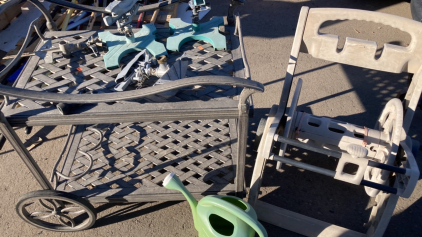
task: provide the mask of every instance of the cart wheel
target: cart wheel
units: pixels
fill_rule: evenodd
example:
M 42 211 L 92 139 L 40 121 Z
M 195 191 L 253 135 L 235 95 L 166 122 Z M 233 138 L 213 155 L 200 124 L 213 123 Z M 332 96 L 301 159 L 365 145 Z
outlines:
M 24 128 L 26 129 L 24 130 L 25 134 L 29 135 L 32 131 L 32 128 L 34 127 L 29 126 Z
M 41 190 L 28 193 L 22 196 L 18 201 L 16 206 L 16 210 L 19 216 L 26 222 L 37 227 L 48 230 L 60 232 L 68 232 L 85 230 L 91 227 L 96 222 L 96 212 L 93 206 L 87 201 L 75 195 L 67 193 L 50 190 Z

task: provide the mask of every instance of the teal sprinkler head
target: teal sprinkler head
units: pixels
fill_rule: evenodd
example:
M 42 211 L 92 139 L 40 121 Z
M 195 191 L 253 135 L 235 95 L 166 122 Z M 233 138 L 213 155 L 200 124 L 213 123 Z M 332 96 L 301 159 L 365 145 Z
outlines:
M 173 172 L 164 179 L 163 186 L 168 189 L 180 191 L 185 197 L 189 203 L 191 208 L 194 221 L 194 225 L 199 237 L 255 237 L 255 232 L 261 237 L 268 237 L 267 232 L 257 219 L 257 215 L 251 205 L 241 199 L 233 196 L 220 196 L 222 195 L 207 196 L 203 198 L 198 202 L 182 183 L 178 177 Z

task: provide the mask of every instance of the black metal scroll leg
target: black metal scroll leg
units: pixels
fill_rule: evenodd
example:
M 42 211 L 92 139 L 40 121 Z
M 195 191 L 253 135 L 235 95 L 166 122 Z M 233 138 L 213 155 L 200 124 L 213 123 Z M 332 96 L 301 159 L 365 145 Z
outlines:
M 48 190 L 48 189 L 53 190 L 51 185 L 48 180 L 39 167 L 16 133 L 6 119 L 0 110 L 0 130 L 4 137 L 10 142 L 14 149 L 18 154 L 25 164 L 29 169 L 43 189 Z

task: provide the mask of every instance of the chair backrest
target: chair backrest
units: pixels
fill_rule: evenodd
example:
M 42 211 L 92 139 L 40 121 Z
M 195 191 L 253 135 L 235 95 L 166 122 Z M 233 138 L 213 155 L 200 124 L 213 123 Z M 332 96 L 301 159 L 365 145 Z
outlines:
M 314 8 L 309 10 L 303 35 L 301 51 L 311 54 L 313 57 L 335 62 L 367 68 L 382 71 L 397 73 L 404 72 L 416 73 L 422 64 L 422 23 L 410 19 L 383 13 L 368 11 L 351 9 L 329 8 Z M 327 21 L 334 21 L 336 20 L 361 20 L 384 24 L 401 30 L 410 34 L 411 38 L 410 44 L 406 47 L 389 44 L 384 44 L 383 52 L 379 58 L 375 57 L 377 46 L 376 42 L 347 37 L 342 51 L 338 52 L 337 47 L 339 36 L 335 35 L 319 33 L 319 30 L 322 24 Z

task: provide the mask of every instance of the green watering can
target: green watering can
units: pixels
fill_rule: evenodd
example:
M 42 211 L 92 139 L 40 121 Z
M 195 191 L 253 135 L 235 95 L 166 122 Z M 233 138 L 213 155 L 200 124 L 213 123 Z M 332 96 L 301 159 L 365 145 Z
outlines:
M 185 197 L 189 203 L 192 210 L 195 228 L 198 232 L 199 237 L 225 237 L 229 236 L 234 237 L 255 237 L 255 232 L 261 237 L 268 237 L 267 233 L 264 227 L 258 222 L 256 213 L 252 207 L 241 199 L 233 196 L 220 196 L 222 195 L 207 196 L 203 198 L 198 202 L 182 183 L 178 177 L 173 172 L 164 179 L 163 185 L 168 189 L 180 191 Z

